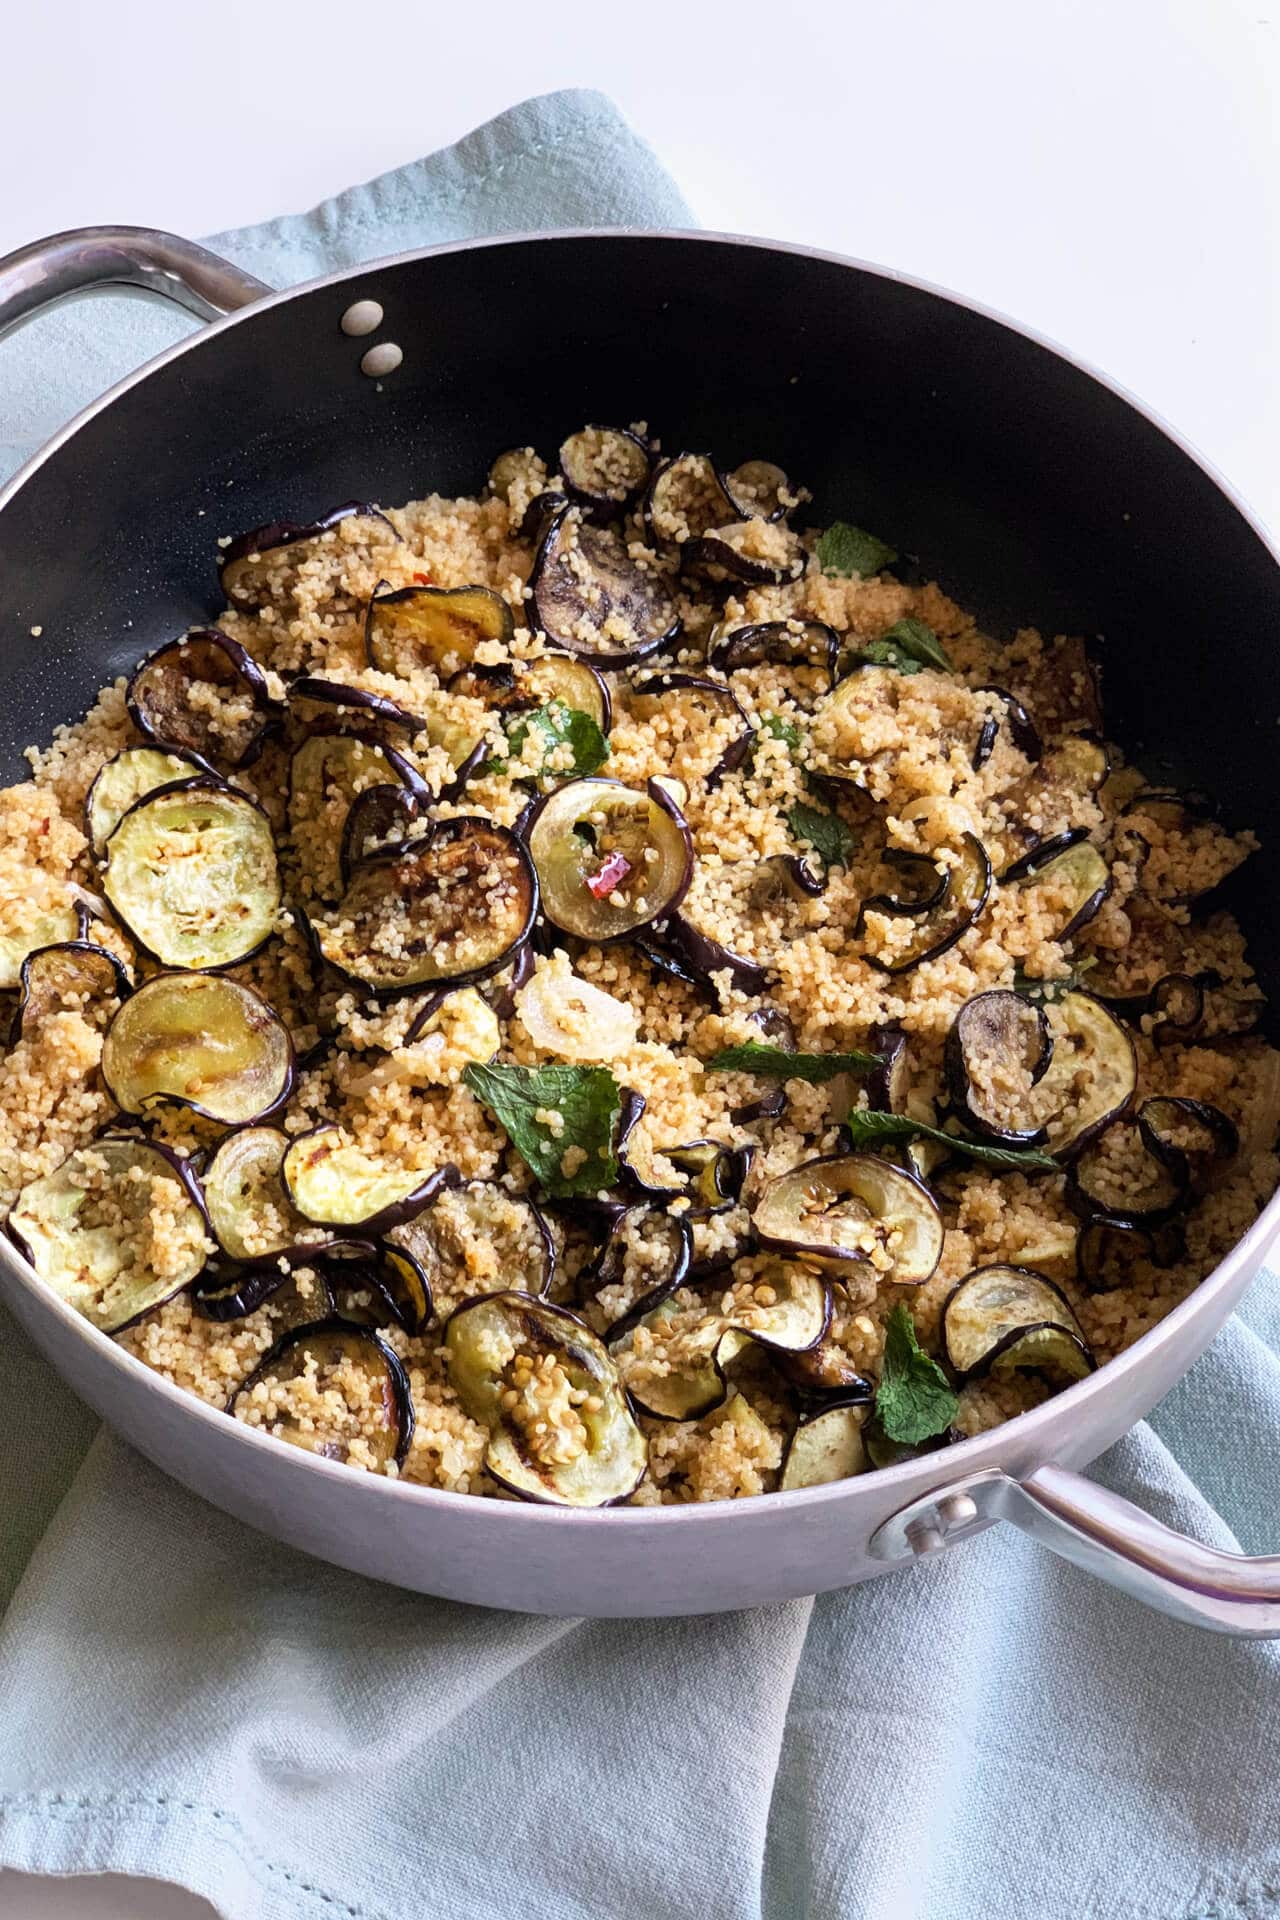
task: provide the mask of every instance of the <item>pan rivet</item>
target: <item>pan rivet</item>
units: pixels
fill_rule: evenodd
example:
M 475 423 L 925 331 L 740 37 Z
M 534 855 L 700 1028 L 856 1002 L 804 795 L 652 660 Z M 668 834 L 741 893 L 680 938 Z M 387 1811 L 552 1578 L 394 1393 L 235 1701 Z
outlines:
M 383 342 L 369 348 L 363 356 L 360 363 L 362 372 L 371 377 L 380 377 L 394 372 L 400 365 L 403 359 L 402 349 L 393 342 Z
M 361 337 L 374 332 L 383 321 L 384 313 L 382 306 L 376 301 L 367 299 L 356 301 L 349 306 L 341 317 L 340 325 L 343 333 L 350 337 Z
M 945 1544 L 943 1532 L 923 1515 L 907 1525 L 905 1532 L 905 1537 L 915 1555 L 921 1557 L 939 1551 Z
M 949 1495 L 938 1502 L 937 1513 L 947 1532 L 953 1532 L 972 1523 L 978 1516 L 978 1506 L 968 1494 L 958 1492 Z

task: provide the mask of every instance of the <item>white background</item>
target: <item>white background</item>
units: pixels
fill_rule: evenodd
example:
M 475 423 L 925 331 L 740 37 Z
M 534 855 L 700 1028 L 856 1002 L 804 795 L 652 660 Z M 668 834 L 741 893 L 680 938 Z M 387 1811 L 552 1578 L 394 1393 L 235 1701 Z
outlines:
M 0 252 L 58 227 L 118 219 L 202 234 L 296 208 L 446 143 L 524 95 L 580 83 L 608 91 L 674 172 L 703 225 L 799 240 L 869 258 L 956 288 L 1066 342 L 1156 406 L 1215 461 L 1275 528 L 1280 522 L 1280 0 L 864 0 L 762 1 L 580 0 L 368 0 L 48 1 L 6 9 L 0 147 Z M 0 1874 L 2 1920 L 208 1920 L 209 1909 L 176 1893 L 115 1882 L 35 1883 Z

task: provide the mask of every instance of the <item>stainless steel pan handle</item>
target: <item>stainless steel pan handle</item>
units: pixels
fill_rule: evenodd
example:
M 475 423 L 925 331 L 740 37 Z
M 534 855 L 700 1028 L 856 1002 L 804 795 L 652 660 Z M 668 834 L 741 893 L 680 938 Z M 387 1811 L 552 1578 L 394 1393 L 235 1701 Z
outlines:
M 28 245 L 0 259 L 0 337 L 61 301 L 98 291 L 124 292 L 167 299 L 203 321 L 218 319 L 274 291 L 253 276 L 193 242 L 170 234 L 140 227 L 100 226 L 67 231 Z
M 881 1559 L 900 1560 L 931 1553 L 973 1532 L 995 1517 L 1006 1520 L 1051 1550 L 1172 1617 L 1238 1637 L 1280 1638 L 1280 1555 L 1249 1557 L 1206 1546 L 1160 1523 L 1127 1500 L 1064 1468 L 1046 1465 L 1019 1479 L 992 1469 L 939 1488 L 890 1517 L 871 1538 L 871 1552 Z

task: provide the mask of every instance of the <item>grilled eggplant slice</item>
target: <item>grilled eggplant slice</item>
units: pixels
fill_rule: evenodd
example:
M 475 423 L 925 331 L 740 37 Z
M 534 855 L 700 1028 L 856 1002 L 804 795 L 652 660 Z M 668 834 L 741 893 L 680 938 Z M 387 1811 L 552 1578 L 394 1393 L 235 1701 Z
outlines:
M 745 994 L 760 994 L 770 985 L 771 975 L 767 966 L 731 950 L 678 912 L 673 912 L 661 932 L 663 946 L 687 976 L 709 993 L 715 992 L 715 976 L 722 972 L 728 974 L 730 985 Z
M 247 1126 L 228 1135 L 218 1147 L 203 1176 L 203 1188 L 210 1225 L 222 1251 L 233 1261 L 245 1266 L 270 1261 L 272 1270 L 281 1274 L 294 1257 L 314 1257 L 333 1238 L 327 1230 L 307 1221 L 292 1205 L 281 1178 L 284 1159 L 290 1145 L 289 1136 L 270 1126 Z
M 997 1376 L 1028 1369 L 1043 1372 L 1062 1385 L 1083 1378 L 1097 1366 L 1068 1299 L 1054 1283 L 1031 1269 L 1007 1265 L 992 1265 L 970 1272 L 951 1293 L 943 1312 L 943 1341 L 947 1360 L 961 1383 L 994 1372 Z
M 871 1411 L 870 1390 L 855 1399 L 840 1399 L 800 1418 L 786 1446 L 779 1483 L 780 1491 L 831 1483 L 867 1471 L 869 1464 L 862 1432 Z
M 356 866 L 339 904 L 311 916 L 312 939 L 321 957 L 346 979 L 386 997 L 435 984 L 462 986 L 485 978 L 507 965 L 530 931 L 538 908 L 538 885 L 530 855 L 512 832 L 478 817 L 460 816 L 438 824 L 429 838 L 369 855 Z
M 1092 1295 L 1146 1283 L 1152 1271 L 1176 1265 L 1187 1256 L 1185 1229 L 1180 1219 L 1151 1227 L 1136 1226 L 1127 1221 L 1101 1215 L 1087 1222 L 1081 1229 L 1076 1242 L 1076 1276 L 1080 1286 Z
M 715 528 L 685 546 L 682 557 L 687 564 L 696 564 L 730 580 L 754 585 L 782 584 L 800 579 L 807 563 L 807 555 L 797 535 L 782 522 L 757 519 L 738 520 Z
M 262 669 L 242 645 L 216 629 L 199 629 L 154 651 L 136 668 L 127 692 L 128 711 L 139 731 L 163 749 L 174 748 L 199 755 L 203 759 L 242 768 L 259 756 L 267 731 L 279 714 Z
M 1050 1117 L 1046 1122 L 1046 1146 L 1059 1159 L 1075 1153 L 1116 1118 L 1129 1111 L 1135 1097 L 1138 1077 L 1137 1058 L 1131 1036 L 1105 1005 L 1094 996 L 1075 989 L 1054 1002 L 1048 1012 L 1055 1043 L 1051 1060 L 1040 1084 L 1040 1096 Z
M 798 500 L 783 470 L 772 462 L 755 459 L 744 462 L 732 470 L 718 469 L 719 484 L 733 511 L 743 519 L 758 518 L 771 522 L 781 519 Z
M 644 503 L 644 521 L 651 539 L 667 550 L 681 547 L 734 517 L 736 509 L 725 493 L 716 466 L 708 455 L 683 451 L 660 463 L 653 474 Z
M 1054 1047 L 1044 1010 L 1014 991 L 993 990 L 972 997 L 959 1009 L 947 1037 L 945 1060 L 948 1088 L 957 1114 L 981 1137 L 1012 1147 L 1039 1144 L 1045 1137 L 1044 1126 L 1024 1112 L 1028 1096 L 1047 1071 Z
M 607 1290 L 627 1281 L 629 1252 L 642 1260 L 647 1278 L 654 1271 L 655 1255 L 664 1263 L 660 1278 L 647 1287 L 624 1312 L 615 1315 L 606 1338 L 614 1341 L 685 1283 L 693 1261 L 693 1231 L 688 1215 L 677 1216 L 644 1204 L 622 1209 L 610 1222 L 598 1253 L 577 1275 L 576 1286 L 579 1299 L 592 1295 L 603 1306 L 600 1296 Z
M 260 1265 L 248 1267 L 227 1264 L 208 1266 L 192 1287 L 192 1301 L 195 1312 L 201 1317 L 221 1324 L 246 1317 L 255 1312 L 290 1282 L 290 1276 L 286 1268 L 276 1265 Z
M 822 669 L 833 683 L 839 648 L 839 639 L 831 627 L 818 621 L 790 619 L 744 625 L 720 634 L 708 652 L 708 663 L 728 673 L 769 663 L 785 666 L 812 666 Z
M 181 1106 L 229 1127 L 266 1118 L 286 1101 L 294 1079 L 294 1055 L 289 1033 L 272 1009 L 252 990 L 228 978 L 188 972 L 157 974 L 124 1001 L 110 1024 L 103 1047 L 101 1072 L 113 1099 L 123 1112 L 142 1115 L 157 1106 Z
M 422 802 L 413 790 L 404 786 L 376 785 L 361 790 L 351 803 L 342 826 L 339 857 L 339 865 L 342 887 L 348 886 L 355 868 L 367 855 L 403 844 L 423 812 Z
M 569 496 L 599 522 L 617 518 L 643 493 L 649 481 L 652 459 L 645 441 L 628 429 L 589 425 L 569 436 L 559 447 L 559 469 Z
M 383 730 L 390 730 L 413 738 L 427 730 L 427 721 L 384 696 L 324 675 L 304 675 L 293 681 L 288 692 L 289 709 L 303 725 L 313 724 L 322 716 L 349 715 L 354 731 L 367 726 L 380 736 Z
M 149 746 L 125 747 L 102 766 L 89 789 L 85 805 L 86 833 L 95 857 L 100 859 L 110 835 L 126 812 L 144 795 L 191 780 L 221 780 L 212 765 L 196 754 Z
M 1034 763 L 1042 758 L 1043 748 L 1038 729 L 1023 704 L 1007 690 L 997 685 L 984 685 L 974 691 L 996 696 L 1004 703 L 1005 711 L 1003 718 L 1013 745 L 1028 760 Z M 994 750 L 1001 721 L 991 713 L 983 722 L 973 756 L 973 769 L 980 770 Z
M 643 658 L 675 638 L 680 628 L 679 614 L 668 581 L 656 563 L 641 564 L 616 532 L 586 524 L 578 509 L 569 506 L 552 520 L 542 540 L 530 579 L 532 621 L 555 647 L 602 667 L 620 667 Z
M 130 977 L 122 962 L 105 948 L 85 940 L 71 940 L 36 949 L 22 963 L 19 979 L 19 1000 L 10 1035 L 10 1044 L 33 1036 L 49 1013 L 73 1009 L 100 1026 L 105 1025 L 132 989 Z
M 423 668 L 433 669 L 442 680 L 473 664 L 481 643 L 496 643 L 505 650 L 515 635 L 512 611 L 500 595 L 482 585 L 451 588 L 417 586 L 375 592 L 367 607 L 364 642 L 370 664 L 381 671 L 403 677 Z
M 288 810 L 290 833 L 303 878 L 321 900 L 332 901 L 343 891 L 342 854 L 346 825 L 355 800 L 370 788 L 397 787 L 412 796 L 417 811 L 423 808 L 430 796 L 425 783 L 411 763 L 394 748 L 352 733 L 323 730 L 312 733 L 300 744 L 290 760 Z
M 1064 1194 L 1074 1212 L 1086 1220 L 1101 1215 L 1135 1226 L 1150 1227 L 1164 1223 L 1183 1209 L 1190 1197 L 1190 1166 L 1180 1149 L 1173 1147 L 1167 1135 L 1156 1135 L 1161 1150 L 1153 1151 L 1147 1130 L 1132 1118 L 1120 1116 L 1084 1145 L 1069 1169 Z
M 631 1495 L 642 1479 L 648 1459 L 645 1438 L 632 1415 L 613 1361 L 597 1337 L 572 1313 L 514 1290 L 486 1294 L 459 1307 L 447 1322 L 444 1345 L 450 1380 L 468 1414 L 490 1429 L 485 1468 L 500 1485 L 525 1500 L 581 1508 L 611 1505 Z
M 1202 1196 L 1218 1173 L 1237 1156 L 1240 1146 L 1240 1133 L 1234 1122 L 1216 1106 L 1200 1100 L 1170 1096 L 1156 1096 L 1145 1101 L 1138 1115 L 1138 1127 L 1148 1151 L 1196 1197 Z
M 279 1172 L 288 1201 L 304 1219 L 316 1224 L 346 1229 L 359 1228 L 362 1238 L 384 1234 L 414 1217 L 447 1186 L 458 1184 L 459 1174 L 451 1164 L 429 1172 L 382 1165 L 348 1140 L 339 1126 L 325 1123 L 292 1139 L 283 1157 Z
M 1060 851 L 1038 850 L 1022 859 L 1002 877 L 1005 884 L 1012 880 L 1059 893 L 1063 897 L 1060 909 L 1061 924 L 1048 937 L 1061 944 L 1070 940 L 1094 918 L 1107 898 L 1111 887 L 1110 871 L 1098 850 L 1085 838 Z
M 542 1298 L 550 1287 L 555 1265 L 554 1244 L 545 1217 L 527 1196 L 510 1193 L 496 1181 L 475 1180 L 461 1185 L 446 1184 L 426 1209 L 386 1233 L 382 1251 L 387 1265 L 400 1274 L 407 1289 L 422 1288 L 428 1319 L 432 1308 L 443 1317 L 449 1314 L 462 1300 L 497 1284 L 519 1281 L 517 1291 Z
M 826 1277 L 802 1266 L 778 1261 L 726 1311 L 723 1294 L 716 1290 L 690 1305 L 678 1294 L 669 1292 L 646 1312 L 634 1310 L 611 1328 L 606 1340 L 634 1402 L 657 1418 L 684 1420 L 699 1418 L 724 1403 L 729 1391 L 727 1368 L 752 1343 L 778 1353 L 793 1354 L 816 1347 L 828 1331 L 831 1302 Z
M 527 844 L 537 871 L 544 913 L 555 926 L 585 940 L 602 943 L 624 938 L 672 912 L 687 892 L 693 869 L 692 841 L 684 816 L 666 791 L 652 780 L 644 793 L 608 779 L 584 778 L 568 782 L 540 800 L 527 828 Z
M 140 1139 L 105 1136 L 71 1154 L 58 1169 L 24 1188 L 7 1219 L 9 1234 L 46 1286 L 103 1332 L 116 1333 L 190 1284 L 205 1265 L 208 1243 L 198 1184 L 185 1159 L 168 1149 Z
M 942 1252 L 943 1226 L 937 1204 L 923 1183 L 911 1174 L 872 1154 L 851 1153 L 812 1159 L 770 1182 L 759 1196 L 751 1218 L 762 1244 L 794 1255 L 838 1275 L 846 1263 L 867 1261 L 880 1249 L 891 1257 L 891 1265 L 880 1270 L 880 1278 L 898 1285 L 922 1285 L 934 1272 Z
M 380 542 L 397 541 L 399 536 L 386 516 L 369 503 L 347 502 L 320 519 L 308 523 L 280 522 L 266 524 L 234 538 L 219 556 L 220 583 L 230 605 L 244 610 L 286 603 L 298 570 L 315 554 L 325 535 L 343 520 L 358 519 L 369 522 L 368 533 Z
M 73 944 L 83 939 L 88 927 L 88 914 L 69 898 L 66 904 L 32 916 L 22 928 L 11 933 L 0 932 L 0 991 L 20 990 L 22 970 L 28 958 L 46 946 Z
M 122 818 L 107 843 L 102 878 L 103 891 L 126 928 L 142 948 L 165 966 L 196 969 L 223 967 L 250 958 L 273 934 L 282 897 L 275 848 L 268 817 L 249 796 L 209 782 L 195 782 L 143 796 Z
M 229 1401 L 227 1413 L 321 1458 L 362 1465 L 377 1473 L 402 1465 L 411 1443 L 415 1424 L 411 1392 L 403 1366 L 394 1352 L 374 1331 L 342 1318 L 333 1317 L 286 1331 Z M 265 1406 L 254 1393 L 262 1385 L 285 1402 L 267 1421 L 261 1418 Z M 355 1442 L 362 1443 L 359 1457 L 352 1459 Z
M 949 951 L 978 920 L 989 898 L 993 873 L 984 846 L 971 834 L 964 834 L 956 865 L 947 868 L 938 862 L 936 870 L 946 884 L 940 898 L 923 912 L 914 904 L 906 905 L 895 896 L 877 896 L 863 903 L 857 927 L 865 942 L 878 941 L 876 949 L 867 943 L 864 948 L 867 961 L 885 974 L 900 975 Z M 904 916 L 917 922 L 911 930 L 894 929 L 888 934 L 871 933 L 865 922 L 871 912 L 891 919 Z

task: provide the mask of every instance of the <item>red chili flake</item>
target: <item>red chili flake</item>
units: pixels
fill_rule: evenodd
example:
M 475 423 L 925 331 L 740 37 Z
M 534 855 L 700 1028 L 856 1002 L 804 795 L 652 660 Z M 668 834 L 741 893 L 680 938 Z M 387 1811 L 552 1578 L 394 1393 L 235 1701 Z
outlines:
M 428 585 L 432 584 L 432 578 L 429 572 L 421 571 L 415 571 L 412 576 L 415 582 L 422 585 Z
M 631 871 L 631 863 L 618 851 L 606 857 L 595 874 L 586 878 L 586 885 L 596 899 L 606 899 L 625 879 Z

